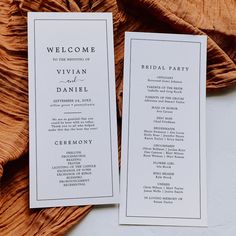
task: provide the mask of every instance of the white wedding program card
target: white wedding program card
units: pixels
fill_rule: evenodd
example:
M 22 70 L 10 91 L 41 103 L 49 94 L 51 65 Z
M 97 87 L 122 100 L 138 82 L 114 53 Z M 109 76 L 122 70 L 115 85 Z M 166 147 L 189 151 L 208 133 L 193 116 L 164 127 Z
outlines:
M 30 155 L 30 208 L 95 204 L 109 204 L 118 202 L 118 192 L 119 192 L 117 136 L 115 91 L 114 56 L 112 14 L 108 13 L 29 13 L 28 19 L 29 69 Z
M 123 116 L 122 139 L 121 193 L 120 218 L 120 224 L 168 225 L 185 226 L 207 226 L 206 203 L 206 168 L 205 145 L 205 112 L 206 54 L 206 44 L 207 38 L 202 36 L 144 33 L 126 33 L 125 48 Z

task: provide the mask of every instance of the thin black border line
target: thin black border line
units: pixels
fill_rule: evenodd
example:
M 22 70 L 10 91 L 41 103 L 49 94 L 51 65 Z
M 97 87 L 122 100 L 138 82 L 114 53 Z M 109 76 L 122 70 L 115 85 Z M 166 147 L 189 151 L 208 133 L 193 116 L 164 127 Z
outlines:
M 38 167 L 37 152 L 38 152 L 37 149 L 37 113 L 36 104 L 37 92 L 36 94 L 37 89 L 36 88 L 37 86 L 36 73 L 37 75 L 36 70 L 36 48 L 35 31 L 35 19 L 34 22 L 34 72 L 35 76 L 34 74 L 35 84 L 35 98 L 34 96 L 35 100 L 35 135 L 36 133 L 35 138 L 35 150 L 36 154 L 35 152 L 36 162 L 36 200 L 38 200 L 38 186 L 37 188 L 38 184 Z
M 131 94 L 131 57 L 132 53 L 131 55 L 132 47 L 132 39 L 130 39 L 130 46 L 129 44 L 130 50 L 130 55 L 128 56 L 130 56 L 129 60 L 130 58 L 129 69 L 129 101 L 128 118 L 128 132 L 127 149 L 127 176 L 126 180 L 127 178 L 126 189 L 126 217 L 128 217 L 128 206 L 127 208 L 128 204 L 128 180 L 129 176 L 128 174 L 129 158 L 129 144 L 130 128 L 130 102 L 131 98 L 130 100 Z
M 201 188 L 201 143 L 200 139 L 201 135 L 201 108 L 200 110 L 201 106 L 201 88 L 200 90 L 201 86 L 201 54 L 202 56 L 201 52 L 202 48 L 201 50 L 201 43 L 199 43 L 200 47 L 199 56 L 199 186 L 200 184 L 199 189 L 199 195 L 200 199 L 199 197 L 200 205 L 200 220 L 202 215 L 201 209 L 202 211 L 201 207 L 202 209 L 201 196 L 202 198 L 201 190 L 202 186 Z
M 186 41 L 182 40 L 184 41 L 176 40 L 164 40 L 150 39 L 145 39 L 133 38 L 130 40 L 144 41 L 160 41 L 175 42 L 179 42 L 194 43 L 199 43 L 201 42 L 190 41 Z
M 72 199 L 78 199 L 97 198 L 103 198 L 114 197 L 113 182 L 113 177 L 112 158 L 113 158 L 112 151 L 112 147 L 111 136 L 110 139 L 111 161 L 111 167 L 112 187 L 112 195 L 106 196 L 87 197 L 75 198 L 67 198 L 47 199 L 39 199 L 38 196 L 38 173 L 37 168 L 38 170 L 37 151 L 37 119 L 36 96 L 36 70 L 36 47 L 35 26 L 35 22 L 38 20 L 38 21 L 43 20 L 55 20 L 53 21 L 60 20 L 72 20 L 91 21 L 105 21 L 106 25 L 106 36 L 107 56 L 107 63 L 108 69 L 107 67 L 108 75 L 108 82 L 109 110 L 109 117 L 110 123 L 109 121 L 110 127 L 110 135 L 111 135 L 111 122 L 110 109 L 110 90 L 109 81 L 110 77 L 109 68 L 109 64 L 108 45 L 108 40 L 107 23 L 107 19 L 38 19 L 34 19 L 34 69 L 35 89 L 35 137 L 36 155 L 36 200 L 39 201 L 59 200 Z
M 99 196 L 97 197 L 81 197 L 71 198 L 67 198 L 53 199 L 39 199 L 36 201 L 45 201 L 56 200 L 54 201 L 60 200 L 73 199 L 71 200 L 76 199 L 83 199 L 98 198 L 103 198 L 108 196 Z
M 109 108 L 109 112 L 110 128 L 110 147 L 111 157 L 113 156 L 112 153 L 112 138 L 111 123 L 111 119 L 110 102 L 110 84 L 109 77 L 110 73 L 109 68 L 109 62 L 108 45 L 108 34 L 106 33 L 106 37 L 107 51 L 107 64 L 108 80 L 108 84 L 107 82 L 108 88 L 108 92 L 109 100 L 108 98 Z M 111 168 L 112 184 L 112 196 L 114 195 L 113 178 L 113 158 L 111 158 Z M 106 32 L 107 32 L 107 19 L 106 21 Z
M 190 219 L 188 220 L 197 219 L 202 219 L 201 214 L 201 206 L 202 208 L 201 201 L 201 156 L 200 147 L 201 145 L 200 140 L 201 128 L 200 124 L 201 120 L 200 119 L 201 115 L 200 113 L 201 103 L 200 96 L 201 80 L 200 82 L 201 76 L 201 42 L 189 41 L 166 40 L 150 39 L 142 39 L 130 38 L 130 54 L 129 81 L 129 103 L 128 116 L 129 114 L 128 121 L 128 132 L 127 151 L 127 174 L 126 181 L 127 179 L 126 186 L 126 217 L 131 217 L 136 218 L 140 217 L 141 218 L 161 218 L 166 219 L 164 218 L 175 219 Z M 196 218 L 190 217 L 187 218 L 183 217 L 164 217 L 146 216 L 129 216 L 127 211 L 128 211 L 127 205 L 128 201 L 128 176 L 129 154 L 129 132 L 130 124 L 129 126 L 130 120 L 130 101 L 131 81 L 131 56 L 132 40 L 147 41 L 156 41 L 175 42 L 182 42 L 193 43 L 197 43 L 200 45 L 199 68 L 199 191 L 200 211 L 200 218 Z

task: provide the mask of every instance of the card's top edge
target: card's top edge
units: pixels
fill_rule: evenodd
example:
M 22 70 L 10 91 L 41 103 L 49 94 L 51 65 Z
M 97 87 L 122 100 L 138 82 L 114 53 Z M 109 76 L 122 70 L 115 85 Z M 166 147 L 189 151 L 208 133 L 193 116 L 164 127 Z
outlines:
M 43 18 L 46 16 L 47 17 L 52 17 L 52 18 L 61 16 L 72 17 L 74 18 L 79 17 L 94 17 L 92 16 L 101 17 L 112 17 L 113 13 L 111 12 L 27 12 L 27 16 L 30 18 L 38 17 Z
M 125 34 L 126 38 L 133 39 L 173 39 L 178 38 L 183 40 L 186 39 L 186 40 L 191 38 L 192 40 L 201 41 L 206 41 L 207 39 L 207 35 L 202 35 L 184 34 L 180 34 L 164 33 L 146 32 L 132 32 L 127 31 Z

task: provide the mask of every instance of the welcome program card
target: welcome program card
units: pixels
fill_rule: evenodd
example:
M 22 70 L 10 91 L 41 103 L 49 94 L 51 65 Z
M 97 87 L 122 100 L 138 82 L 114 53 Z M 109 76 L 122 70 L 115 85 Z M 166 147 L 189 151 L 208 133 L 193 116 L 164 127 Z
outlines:
M 115 88 L 113 35 L 112 14 L 106 13 L 28 13 L 29 68 L 30 153 L 30 208 L 77 205 L 118 203 L 118 162 Z
M 121 194 L 120 217 L 120 224 L 174 225 L 191 226 L 206 226 L 207 222 L 206 209 L 206 168 L 205 145 L 205 112 L 206 54 L 206 36 L 200 36 L 142 33 L 126 33 L 125 48 L 123 117 L 122 138 Z

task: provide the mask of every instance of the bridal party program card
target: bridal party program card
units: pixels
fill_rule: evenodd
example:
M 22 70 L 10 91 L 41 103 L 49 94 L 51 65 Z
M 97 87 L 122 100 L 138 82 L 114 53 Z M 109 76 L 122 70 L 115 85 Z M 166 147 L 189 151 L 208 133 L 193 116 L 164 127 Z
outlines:
M 30 208 L 77 205 L 118 203 L 118 171 L 115 88 L 114 65 L 114 57 L 112 15 L 108 13 L 29 13 L 28 20 L 29 66 L 29 91 L 30 133 Z
M 200 36 L 140 33 L 127 33 L 125 44 L 124 87 L 122 141 L 121 197 L 120 214 L 120 224 L 168 225 L 195 226 L 206 226 L 207 222 L 206 209 L 206 168 L 205 145 L 205 107 L 206 59 L 206 36 Z

